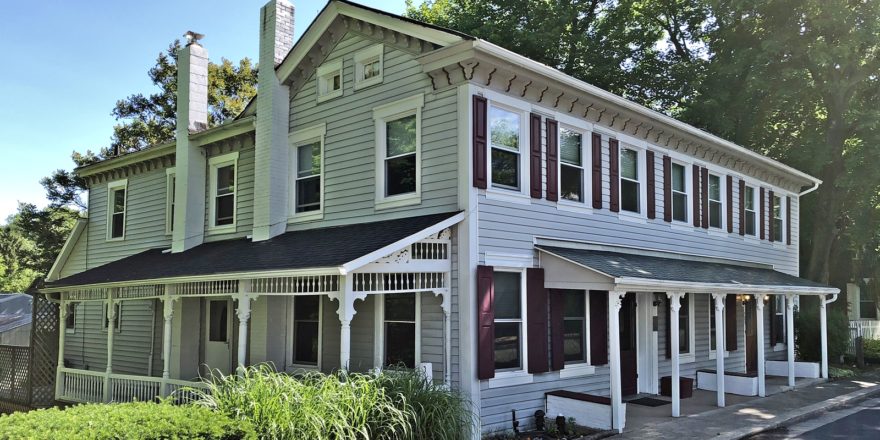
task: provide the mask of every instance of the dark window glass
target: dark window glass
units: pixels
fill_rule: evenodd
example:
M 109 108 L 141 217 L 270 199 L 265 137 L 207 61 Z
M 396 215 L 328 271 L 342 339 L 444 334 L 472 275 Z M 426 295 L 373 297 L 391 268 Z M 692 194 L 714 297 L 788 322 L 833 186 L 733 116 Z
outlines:
M 584 198 L 583 182 L 582 143 L 582 135 L 564 128 L 560 128 L 559 132 L 560 146 L 560 162 L 561 198 L 578 202 L 582 202 Z
M 775 333 L 775 341 L 770 341 L 774 343 L 786 344 L 786 336 L 785 313 L 786 309 L 785 298 L 783 295 L 773 295 L 771 301 L 775 301 L 775 316 L 771 318 L 774 320 L 778 330 Z
M 679 164 L 673 163 L 671 167 L 672 205 L 672 218 L 675 220 L 685 222 L 687 221 L 687 205 L 686 172 L 685 167 Z
M 751 212 L 747 211 L 745 215 L 745 233 L 748 235 L 756 235 L 756 216 L 755 212 Z
M 620 195 L 621 199 L 621 209 L 623 210 L 637 213 L 640 212 L 640 202 L 639 183 L 621 178 L 621 191 Z
M 116 238 L 123 237 L 124 233 L 124 227 L 125 213 L 116 213 L 112 215 L 112 223 L 111 238 Z
M 297 147 L 296 202 L 296 212 L 306 212 L 320 209 L 321 149 L 319 142 L 308 144 Z
M 492 180 L 493 185 L 515 189 L 520 189 L 519 176 L 519 148 L 520 114 L 492 106 L 489 112 L 489 127 L 492 150 L 491 154 Z
M 562 164 L 561 169 L 561 196 L 565 199 L 579 202 L 583 202 L 583 169 Z
M 564 321 L 564 356 L 565 362 L 570 363 L 586 362 L 586 296 L 583 291 L 571 290 L 564 293 L 565 300 Z
M 125 211 L 126 209 L 126 189 L 122 188 L 113 190 L 112 199 L 111 229 L 110 234 L 111 238 L 119 238 L 124 236 Z
M 722 228 L 722 213 L 721 190 L 721 184 L 720 177 L 716 175 L 709 175 L 709 192 L 708 196 L 709 200 L 709 226 L 716 228 Z
M 494 272 L 495 314 L 495 319 L 521 319 L 521 274 L 516 272 Z
M 417 123 L 416 116 L 412 115 L 392 121 L 386 123 L 386 160 L 385 164 L 386 180 L 386 196 L 416 192 L 416 167 Z
M 389 196 L 415 192 L 416 190 L 416 158 L 414 154 L 398 157 L 386 160 L 386 195 Z
M 519 189 L 519 154 L 514 152 L 509 151 L 496 148 L 492 148 L 492 181 L 494 185 L 506 187 L 513 189 Z
M 415 294 L 389 294 L 385 295 L 385 320 L 390 321 L 415 321 L 416 306 L 415 308 L 416 301 Z
M 690 325 L 690 294 L 687 293 L 680 298 L 681 306 L 679 313 L 679 353 L 690 353 L 690 342 L 689 338 L 690 330 L 689 323 Z
M 517 369 L 521 367 L 521 322 L 495 322 L 495 338 L 494 342 L 495 362 L 495 370 L 513 369 Z
M 76 317 L 77 303 L 68 303 L 67 306 L 67 314 L 65 322 L 66 328 L 69 330 L 75 329 L 76 321 Z
M 297 364 L 313 365 L 317 365 L 318 361 L 319 321 L 319 296 L 298 296 L 294 298 L 294 357 L 293 362 Z
M 228 342 L 228 301 L 224 300 L 214 300 L 209 302 L 209 340 L 213 342 Z
M 710 350 L 716 350 L 716 332 L 715 313 L 715 309 L 714 298 L 709 294 L 708 303 L 709 301 L 710 319 Z
M 403 364 L 409 368 L 415 368 L 416 348 L 416 301 L 415 294 L 385 294 L 384 298 L 385 342 L 385 365 Z

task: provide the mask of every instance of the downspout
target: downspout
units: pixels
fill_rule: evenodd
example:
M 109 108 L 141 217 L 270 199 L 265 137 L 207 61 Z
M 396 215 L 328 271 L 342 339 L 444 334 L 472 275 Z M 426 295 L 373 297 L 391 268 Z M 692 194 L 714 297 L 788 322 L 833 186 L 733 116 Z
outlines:
M 799 193 L 798 196 L 799 198 L 805 195 L 815 191 L 817 190 L 822 182 L 818 180 L 814 182 L 813 186 Z M 830 300 L 834 302 L 834 299 Z

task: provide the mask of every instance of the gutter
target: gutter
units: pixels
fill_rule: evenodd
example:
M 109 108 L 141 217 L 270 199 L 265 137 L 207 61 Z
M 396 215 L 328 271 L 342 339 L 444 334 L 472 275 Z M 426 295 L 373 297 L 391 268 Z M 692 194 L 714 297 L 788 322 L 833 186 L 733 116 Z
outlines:
M 816 180 L 815 182 L 814 180 L 814 185 L 806 190 L 803 191 L 798 194 L 799 198 L 803 196 L 813 192 L 817 190 L 822 182 L 821 180 Z

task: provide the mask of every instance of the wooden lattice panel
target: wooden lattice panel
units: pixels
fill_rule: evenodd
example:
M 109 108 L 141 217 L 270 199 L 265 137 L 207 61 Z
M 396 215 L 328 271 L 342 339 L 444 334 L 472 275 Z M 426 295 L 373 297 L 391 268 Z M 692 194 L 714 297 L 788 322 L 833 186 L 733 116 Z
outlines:
M 52 302 L 43 294 L 34 294 L 31 345 L 32 352 L 31 375 L 32 393 L 30 405 L 35 408 L 48 407 L 53 405 L 55 400 L 55 385 L 58 354 L 59 308 L 57 304 Z

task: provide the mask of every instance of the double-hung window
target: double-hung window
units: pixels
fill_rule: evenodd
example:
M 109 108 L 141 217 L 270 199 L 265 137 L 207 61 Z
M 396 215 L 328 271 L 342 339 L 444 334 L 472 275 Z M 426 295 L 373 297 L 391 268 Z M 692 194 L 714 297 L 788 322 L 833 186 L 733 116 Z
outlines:
M 174 227 L 174 221 L 176 181 L 176 175 L 175 168 L 167 168 L 166 173 L 166 234 L 172 234 Z
M 424 95 L 420 94 L 415 96 L 373 108 L 373 115 L 375 123 L 377 152 L 376 208 L 378 209 L 417 204 L 421 202 L 421 110 L 424 104 Z
M 755 188 L 751 186 L 745 186 L 744 200 L 745 234 L 751 236 L 756 236 L 757 232 L 756 193 Z
M 774 195 L 772 201 L 772 207 L 773 235 L 771 239 L 776 242 L 783 242 L 784 213 L 783 210 L 782 197 Z
M 210 228 L 219 230 L 235 228 L 236 218 L 236 194 L 237 190 L 236 181 L 238 152 L 234 152 L 225 155 L 214 157 L 209 160 L 210 174 Z
M 715 228 L 723 228 L 723 219 L 722 185 L 720 176 L 713 174 L 709 174 L 708 191 L 709 215 L 709 226 Z
M 522 272 L 505 272 L 495 270 L 494 275 L 494 309 L 495 313 L 494 328 L 494 337 L 495 371 L 515 371 L 524 369 L 523 338 L 524 309 L 523 305 Z
M 107 210 L 108 214 L 107 225 L 107 240 L 120 240 L 124 239 L 125 234 L 127 203 L 127 179 L 108 183 L 108 205 Z
M 308 144 L 297 146 L 296 159 L 297 163 L 295 196 L 296 198 L 295 209 L 297 213 L 320 210 L 321 206 L 321 142 L 313 142 Z
M 521 113 L 496 106 L 491 104 L 489 111 L 489 135 L 491 147 L 490 159 L 491 163 L 491 181 L 492 187 L 520 191 L 521 187 L 521 127 L 522 117 Z
M 417 335 L 418 293 L 403 293 L 399 294 L 386 294 L 382 296 L 383 306 L 384 355 L 383 366 L 389 366 L 402 365 L 408 368 L 415 368 L 419 358 L 418 351 Z
M 582 134 L 560 126 L 559 133 L 559 150 L 560 155 L 559 159 L 560 173 L 560 195 L 563 199 L 578 202 L 584 202 L 584 161 L 583 136 Z
M 671 181 L 672 203 L 672 217 L 674 221 L 688 222 L 688 212 L 689 206 L 688 201 L 687 178 L 687 169 L 684 165 L 672 162 L 671 167 Z
M 315 367 L 319 366 L 321 334 L 321 296 L 316 295 L 293 296 L 293 316 L 292 337 L 293 343 L 291 364 L 300 366 Z
M 786 317 L 786 297 L 783 295 L 772 295 L 770 301 L 774 301 L 773 308 L 773 316 L 771 316 L 772 321 L 771 325 L 775 327 L 776 331 L 774 333 L 774 340 L 770 341 L 773 344 L 786 344 L 786 332 L 787 330 L 785 321 Z
M 587 296 L 585 292 L 581 290 L 565 290 L 564 294 L 564 305 L 565 303 L 563 324 L 564 334 L 564 360 L 566 364 L 571 364 L 588 363 L 588 344 L 587 340 L 588 318 L 588 305 Z
M 636 213 L 641 213 L 641 195 L 639 165 L 639 155 L 638 151 L 630 148 L 620 148 L 620 206 L 621 210 Z

